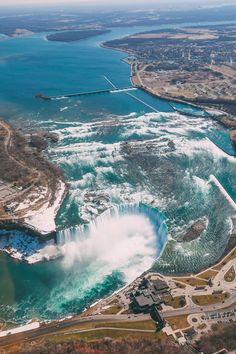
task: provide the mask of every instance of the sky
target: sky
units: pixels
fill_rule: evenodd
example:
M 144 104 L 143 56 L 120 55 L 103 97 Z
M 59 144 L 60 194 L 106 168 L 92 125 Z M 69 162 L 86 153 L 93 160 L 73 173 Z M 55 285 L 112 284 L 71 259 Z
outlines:
M 65 4 L 92 5 L 101 5 L 106 4 L 110 5 L 115 4 L 113 5 L 120 4 L 127 4 L 127 0 L 6 0 L 0 0 L 0 5 L 8 6 L 9 5 L 38 5 L 42 4 L 47 5 L 56 4 L 60 4 L 67 5 Z M 195 6 L 206 4 L 215 4 L 213 3 L 220 4 L 225 3 L 230 4 L 236 2 L 236 0 L 224 0 L 226 1 L 218 0 L 146 0 L 148 1 L 140 0 L 128 0 L 129 5 L 132 5 L 132 3 L 135 5 L 146 3 L 155 4 L 156 6 L 161 5 L 169 5 L 170 3 L 174 4 L 179 3 L 184 4 L 187 6 L 191 6 L 191 5 Z

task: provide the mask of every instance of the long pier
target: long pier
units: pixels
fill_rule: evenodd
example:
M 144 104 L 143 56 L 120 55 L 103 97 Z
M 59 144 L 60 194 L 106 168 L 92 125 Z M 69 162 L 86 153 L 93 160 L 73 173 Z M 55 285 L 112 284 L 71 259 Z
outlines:
M 89 91 L 75 93 L 58 95 L 50 96 L 45 95 L 41 93 L 39 93 L 34 97 L 45 100 L 49 100 L 65 98 L 77 97 L 91 95 L 99 94 L 110 93 L 123 92 L 136 90 L 137 88 L 130 86 L 126 87 L 122 87 L 122 88 L 113 87 L 112 89 L 108 89 Z

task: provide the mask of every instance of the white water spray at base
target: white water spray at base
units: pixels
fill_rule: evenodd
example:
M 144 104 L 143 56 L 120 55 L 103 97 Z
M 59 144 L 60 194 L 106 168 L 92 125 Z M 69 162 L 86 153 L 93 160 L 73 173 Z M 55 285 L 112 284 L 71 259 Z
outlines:
M 107 275 L 116 270 L 123 272 L 125 276 L 126 281 L 131 281 L 144 271 L 150 268 L 153 263 L 161 253 L 167 240 L 168 234 L 163 215 L 157 210 L 141 204 L 122 206 L 118 208 L 109 209 L 88 226 L 84 226 L 65 230 L 58 233 L 57 241 L 62 253 L 64 257 L 63 263 L 65 267 L 71 267 L 77 264 L 82 268 L 97 264 L 101 268 L 103 269 L 102 273 Z

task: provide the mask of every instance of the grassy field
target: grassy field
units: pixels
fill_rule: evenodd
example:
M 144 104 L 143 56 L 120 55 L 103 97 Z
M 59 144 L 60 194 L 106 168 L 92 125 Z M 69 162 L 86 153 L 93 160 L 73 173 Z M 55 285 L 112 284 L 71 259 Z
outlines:
M 188 315 L 184 315 L 180 316 L 169 317 L 167 320 L 167 321 L 169 324 L 173 329 L 173 330 L 182 329 L 189 327 L 190 327 L 190 325 L 187 320 Z
M 117 314 L 120 310 L 121 312 L 122 308 L 121 306 L 117 304 L 118 305 L 114 305 L 108 308 L 101 312 L 104 314 Z
M 172 296 L 168 294 L 169 295 L 163 296 L 163 300 L 165 301 L 166 305 L 171 306 L 176 309 L 179 308 L 184 307 L 186 305 L 186 301 L 184 296 L 182 296 L 172 297 Z
M 173 278 L 173 280 L 178 282 L 182 282 L 186 284 L 190 285 L 194 287 L 199 286 L 205 286 L 207 285 L 207 281 L 206 281 L 202 279 L 200 279 L 196 277 L 182 277 L 178 278 Z
M 229 293 L 216 293 L 218 294 L 200 295 L 193 295 L 192 298 L 193 302 L 198 305 L 200 306 L 204 306 L 214 304 L 219 303 L 229 298 Z
M 215 277 L 218 272 L 216 270 L 212 270 L 211 269 L 204 271 L 204 272 L 197 275 L 199 279 L 200 278 L 205 280 L 209 280 Z
M 105 322 L 97 324 L 95 324 L 94 328 L 105 327 L 126 328 L 136 329 L 151 330 L 156 330 L 156 325 L 154 321 L 150 320 L 146 320 L 144 321 L 136 321 L 118 322 Z
M 155 322 L 151 320 L 146 320 L 144 321 L 124 321 L 116 322 L 118 321 L 111 322 L 113 321 L 107 322 L 94 321 L 83 323 L 82 323 L 72 326 L 68 328 L 67 332 L 72 331 L 88 329 L 105 327 L 124 328 L 138 329 L 149 330 L 155 330 L 156 328 Z M 65 331 L 64 329 L 63 330 L 59 330 L 61 335 Z
M 117 329 L 118 330 L 108 329 L 102 329 L 100 330 L 80 333 L 68 334 L 63 335 L 63 339 L 65 340 L 84 339 L 89 341 L 92 340 L 101 339 L 105 337 L 114 338 L 114 339 L 121 338 L 129 337 L 134 338 L 162 338 L 166 335 L 162 332 L 148 333 L 142 332 L 128 331 L 124 330 L 124 331 Z M 61 335 L 53 335 L 55 336 L 51 336 L 47 339 L 54 341 L 58 341 L 59 343 L 62 339 Z
M 227 272 L 224 276 L 224 280 L 228 282 L 230 282 L 234 281 L 235 277 L 236 276 L 234 267 L 232 266 Z

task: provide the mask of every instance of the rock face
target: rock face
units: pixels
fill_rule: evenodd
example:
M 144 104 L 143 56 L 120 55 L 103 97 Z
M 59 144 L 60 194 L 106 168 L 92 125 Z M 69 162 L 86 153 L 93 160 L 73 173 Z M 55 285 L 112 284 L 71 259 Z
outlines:
M 35 134 L 31 134 L 29 144 L 32 147 L 36 148 L 39 151 L 37 152 L 42 152 L 42 151 L 47 149 L 48 145 L 48 142 L 55 143 L 57 143 L 59 139 L 57 134 L 56 133 L 44 132 L 45 131 Z
M 232 130 L 231 129 L 230 135 L 230 139 L 233 146 L 236 152 L 236 129 Z

